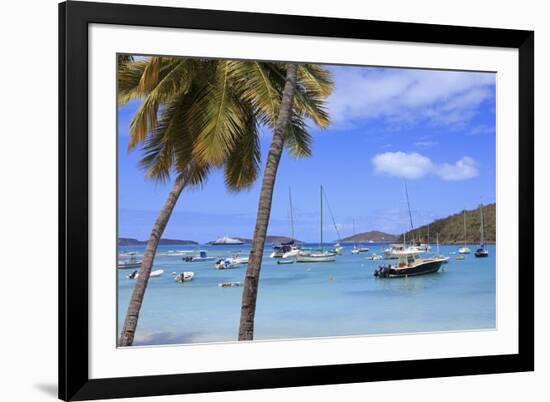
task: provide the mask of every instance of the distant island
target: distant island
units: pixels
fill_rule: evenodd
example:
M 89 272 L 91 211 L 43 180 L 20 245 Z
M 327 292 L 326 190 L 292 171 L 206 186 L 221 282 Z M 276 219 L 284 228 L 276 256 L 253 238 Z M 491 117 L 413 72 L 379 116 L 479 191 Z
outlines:
M 393 242 L 399 239 L 397 235 L 390 234 L 379 231 L 370 231 L 366 232 L 360 233 L 341 239 L 341 242 L 349 243 L 358 242 L 358 243 L 365 242 Z
M 266 238 L 266 244 L 271 243 L 286 243 L 292 241 L 293 239 L 289 237 L 285 236 L 267 235 Z M 250 244 L 253 240 L 248 238 L 233 237 L 234 240 L 235 239 L 239 240 L 245 244 Z M 215 243 L 215 239 L 206 243 L 210 245 Z M 297 243 L 301 243 L 301 241 L 296 239 L 293 240 Z
M 439 233 L 439 242 L 449 244 L 462 243 L 464 240 L 464 223 L 463 210 L 457 213 L 441 219 L 436 220 L 429 224 L 418 227 L 411 231 L 406 232 L 407 242 L 414 239 L 424 242 L 428 242 L 428 226 L 430 237 L 429 242 L 433 244 L 436 242 L 436 234 Z M 496 202 L 483 206 L 484 228 L 484 242 L 493 244 L 496 240 Z M 479 243 L 481 239 L 480 222 L 480 211 L 478 208 L 466 211 L 466 239 L 468 243 Z
M 198 245 L 199 243 L 189 240 L 165 239 L 161 239 L 159 243 L 161 245 Z M 118 238 L 118 244 L 123 246 L 147 245 L 147 240 L 143 241 L 132 238 Z

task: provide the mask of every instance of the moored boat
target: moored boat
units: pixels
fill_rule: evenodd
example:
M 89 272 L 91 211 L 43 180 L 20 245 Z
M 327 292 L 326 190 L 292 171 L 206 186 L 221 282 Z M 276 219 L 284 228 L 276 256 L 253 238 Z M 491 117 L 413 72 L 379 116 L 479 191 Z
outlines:
M 438 272 L 442 265 L 445 261 L 444 258 L 433 257 L 431 258 L 418 258 L 418 251 L 412 252 L 406 250 L 401 253 L 400 254 L 397 262 L 391 266 L 391 264 L 381 265 L 374 272 L 374 276 L 380 278 L 400 278 L 412 276 L 416 276 L 430 274 Z
M 475 251 L 475 257 L 481 258 L 486 257 L 488 257 L 489 254 L 484 242 L 484 227 L 483 208 L 483 204 L 480 204 L 480 217 L 481 221 L 480 223 L 481 229 L 480 227 L 481 235 L 481 240 L 479 248 Z
M 192 280 L 194 276 L 194 272 L 186 271 L 187 272 L 182 272 L 176 275 L 174 279 L 176 282 L 181 283 L 185 282 L 190 281 Z
M 130 257 L 127 260 L 119 261 L 117 265 L 118 270 L 119 269 L 139 269 L 141 266 L 142 260 L 137 260 L 135 252 L 130 252 L 126 254 Z
M 164 273 L 164 270 L 162 269 L 157 269 L 159 270 L 152 271 L 149 276 L 150 278 L 159 277 Z M 137 279 L 139 276 L 139 272 L 137 269 L 127 276 L 128 279 Z
M 324 250 L 323 245 L 323 187 L 321 184 L 320 211 L 320 239 L 319 250 L 301 251 L 296 257 L 296 262 L 303 263 L 328 262 L 334 262 L 336 259 L 337 252 Z
M 206 251 L 204 250 L 200 250 L 198 256 L 194 256 L 188 255 L 182 258 L 183 261 L 188 262 L 196 262 L 211 261 L 215 259 L 214 257 L 210 257 L 208 256 Z
M 293 264 L 295 261 L 295 259 L 279 259 L 278 261 L 277 259 L 277 264 Z
M 320 250 L 316 252 L 304 253 L 300 253 L 296 258 L 296 262 L 302 263 L 319 262 L 335 262 L 337 253 L 333 252 Z

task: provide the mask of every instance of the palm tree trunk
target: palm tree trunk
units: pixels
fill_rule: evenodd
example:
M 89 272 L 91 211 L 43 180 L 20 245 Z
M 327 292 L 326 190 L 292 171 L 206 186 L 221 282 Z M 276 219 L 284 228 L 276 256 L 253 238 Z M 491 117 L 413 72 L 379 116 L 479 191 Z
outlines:
M 141 307 L 158 245 L 160 240 L 179 197 L 187 182 L 186 175 L 180 174 L 177 178 L 159 215 L 154 225 L 145 250 L 144 256 L 136 283 L 131 298 L 119 342 L 119 346 L 132 346 L 139 317 Z
M 286 81 L 284 86 L 279 114 L 274 128 L 272 140 L 269 150 L 261 190 L 256 223 L 245 280 L 242 299 L 241 314 L 238 340 L 252 340 L 254 331 L 254 321 L 259 280 L 266 235 L 269 222 L 274 188 L 278 166 L 282 155 L 286 129 L 290 121 L 296 84 L 296 64 L 288 64 L 286 72 Z

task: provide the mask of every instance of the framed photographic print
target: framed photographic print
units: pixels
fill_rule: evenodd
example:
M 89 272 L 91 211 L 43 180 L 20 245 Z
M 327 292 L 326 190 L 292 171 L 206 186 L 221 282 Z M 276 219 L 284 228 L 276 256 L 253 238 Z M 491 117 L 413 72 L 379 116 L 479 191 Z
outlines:
M 533 144 L 534 132 L 534 32 L 527 31 L 81 2 L 59 4 L 60 144 L 59 396 L 64 401 L 526 371 L 534 370 Z

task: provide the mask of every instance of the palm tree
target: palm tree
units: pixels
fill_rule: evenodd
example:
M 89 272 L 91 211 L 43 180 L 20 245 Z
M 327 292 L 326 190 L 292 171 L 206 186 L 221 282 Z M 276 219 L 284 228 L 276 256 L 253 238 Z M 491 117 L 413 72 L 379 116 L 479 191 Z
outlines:
M 277 116 L 273 129 L 273 135 L 267 158 L 262 184 L 254 233 L 245 280 L 242 299 L 239 333 L 238 340 L 252 340 L 254 332 L 254 321 L 260 272 L 271 208 L 276 176 L 284 145 L 289 139 L 288 132 L 295 130 L 296 121 L 301 121 L 300 129 L 306 133 L 303 116 L 310 117 L 319 127 L 326 127 L 329 123 L 328 117 L 323 108 L 323 101 L 330 95 L 333 86 L 329 72 L 317 66 L 305 65 L 298 65 L 290 63 L 286 67 L 286 74 L 280 107 L 272 109 L 271 117 Z M 304 100 L 303 94 L 304 90 L 309 94 Z M 308 133 L 308 149 L 311 138 Z
M 118 95 L 120 105 L 134 98 L 143 99 L 130 125 L 130 151 L 141 144 L 144 155 L 140 163 L 150 179 L 168 181 L 171 172 L 175 172 L 177 177 L 153 227 L 144 255 L 140 271 L 130 302 L 119 342 L 120 347 L 132 345 L 152 265 L 160 239 L 180 195 L 186 186 L 203 184 L 211 168 L 224 167 L 226 185 L 230 191 L 237 191 L 251 185 L 257 177 L 260 157 L 258 127 L 259 123 L 269 123 L 270 117 L 266 111 L 277 107 L 280 100 L 280 78 L 276 78 L 269 63 L 233 61 L 222 61 L 166 57 L 152 57 L 145 60 L 134 61 L 130 60 L 119 64 Z M 309 135 L 305 132 L 303 119 L 296 118 L 287 131 L 289 152 L 299 157 L 309 154 Z M 252 76 L 255 83 L 263 83 L 263 93 L 270 95 L 263 99 L 252 94 L 249 80 Z M 315 100 L 304 90 L 304 109 L 315 108 Z

